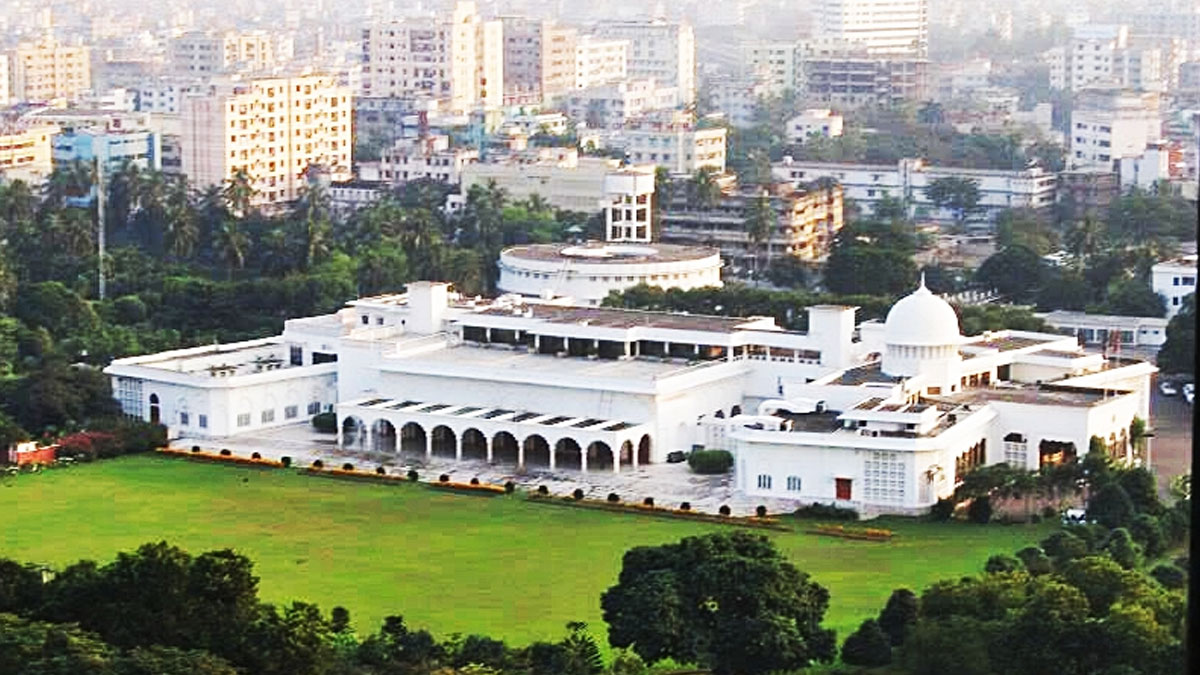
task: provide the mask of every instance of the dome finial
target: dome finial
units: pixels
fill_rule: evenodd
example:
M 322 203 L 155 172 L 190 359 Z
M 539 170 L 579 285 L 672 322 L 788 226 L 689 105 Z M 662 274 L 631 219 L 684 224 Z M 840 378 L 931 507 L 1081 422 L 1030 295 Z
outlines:
M 922 270 L 920 274 L 920 281 L 918 290 L 927 290 L 926 286 L 925 277 L 925 272 Z

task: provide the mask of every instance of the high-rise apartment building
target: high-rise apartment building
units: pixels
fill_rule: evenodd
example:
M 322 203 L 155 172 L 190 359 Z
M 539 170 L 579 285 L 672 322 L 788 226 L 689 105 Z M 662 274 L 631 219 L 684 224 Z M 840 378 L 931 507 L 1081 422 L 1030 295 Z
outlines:
M 586 88 L 623 80 L 628 76 L 627 64 L 630 42 L 623 39 L 603 39 L 589 35 L 578 37 L 575 47 L 575 69 L 574 88 Z
M 1162 134 L 1159 95 L 1155 93 L 1139 93 L 1112 87 L 1083 89 L 1076 97 L 1071 116 L 1069 160 L 1072 167 L 1095 166 L 1112 169 L 1115 162 L 1123 158 L 1142 156 L 1149 145 L 1159 140 Z
M 743 66 L 747 79 L 763 84 L 771 95 L 780 95 L 786 90 L 795 90 L 800 66 L 800 52 L 795 41 L 767 41 L 749 43 L 743 46 Z
M 694 102 L 696 93 L 696 50 L 694 33 L 691 25 L 685 22 L 673 23 L 657 20 L 605 21 L 597 24 L 594 34 L 601 38 L 629 40 L 630 45 L 628 54 L 627 71 L 629 78 L 654 79 L 660 86 L 677 88 L 681 103 L 688 104 Z
M 244 82 L 225 81 L 214 84 L 208 94 L 185 97 L 182 113 L 182 169 L 195 186 L 219 185 L 241 170 L 248 175 L 256 192 L 255 203 L 268 204 L 291 201 L 300 196 L 309 166 L 321 166 L 335 181 L 351 179 L 352 131 L 352 106 L 350 89 L 337 85 L 335 77 L 322 75 L 252 79 Z
M 276 52 L 276 38 L 264 31 L 242 32 L 215 32 L 193 31 L 185 33 L 174 40 L 171 45 L 170 54 L 172 67 L 176 73 L 183 75 L 210 76 L 235 71 L 262 72 L 274 67 L 281 61 Z
M 11 95 L 10 88 L 10 76 L 9 59 L 8 54 L 0 53 L 0 107 L 9 105 Z
M 91 89 L 90 64 L 90 55 L 87 47 L 65 45 L 49 39 L 36 43 L 26 43 L 19 46 L 10 53 L 9 67 L 12 85 L 10 96 L 17 101 L 45 101 L 57 98 L 76 98 Z
M 460 1 L 451 16 L 419 17 L 378 24 L 364 30 L 362 48 L 363 74 L 361 94 L 366 97 L 434 100 L 445 105 L 449 110 L 463 112 L 479 108 L 495 108 L 503 105 L 504 85 L 504 51 L 503 24 L 500 20 L 485 21 L 477 14 L 474 2 Z
M 58 129 L 55 125 L 33 123 L 29 124 L 11 123 L 0 120 L 0 183 L 16 180 L 20 180 L 35 188 L 41 185 L 51 173 L 53 168 L 51 139 Z
M 1170 38 L 1132 40 L 1127 25 L 1084 24 L 1076 27 L 1068 45 L 1054 48 L 1044 55 L 1050 69 L 1051 88 L 1078 91 L 1093 85 L 1116 86 L 1147 91 L 1163 91 L 1174 79 L 1168 71 L 1173 66 L 1177 71 L 1179 55 L 1174 52 L 1182 45 L 1176 45 Z
M 564 93 L 574 87 L 576 29 L 556 25 L 552 22 L 524 17 L 502 17 L 504 48 L 504 105 L 540 104 L 544 99 Z
M 839 46 L 826 50 L 807 45 L 802 47 L 803 55 L 797 78 L 796 92 L 805 102 L 836 108 L 857 108 L 867 106 L 879 106 L 888 107 L 904 103 L 916 103 L 929 98 L 929 60 L 920 57 L 882 56 L 870 56 L 866 48 L 845 49 Z
M 928 56 L 928 0 L 823 0 L 816 9 L 817 16 L 815 37 L 822 42 L 842 42 L 864 46 L 870 55 L 893 55 L 923 57 Z

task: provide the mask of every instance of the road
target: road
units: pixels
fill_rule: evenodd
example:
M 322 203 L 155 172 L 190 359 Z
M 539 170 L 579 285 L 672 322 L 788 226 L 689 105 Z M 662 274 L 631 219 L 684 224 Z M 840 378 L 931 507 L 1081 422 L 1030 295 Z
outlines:
M 1152 441 L 1151 452 L 1151 465 L 1159 477 L 1160 487 L 1166 489 L 1173 477 L 1190 472 L 1191 454 L 1193 447 L 1193 406 L 1186 403 L 1181 395 L 1171 396 L 1164 396 L 1159 392 L 1155 381 L 1155 389 L 1151 401 L 1152 424 L 1155 435 Z

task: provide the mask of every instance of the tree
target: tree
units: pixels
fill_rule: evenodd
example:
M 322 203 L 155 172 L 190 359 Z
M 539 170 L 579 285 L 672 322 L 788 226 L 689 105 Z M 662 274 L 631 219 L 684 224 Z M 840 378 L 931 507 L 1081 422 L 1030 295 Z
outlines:
M 976 281 L 983 285 L 994 289 L 1016 301 L 1029 298 L 1042 282 L 1045 264 L 1035 251 L 1024 246 L 1016 245 L 1001 250 L 988 258 L 982 263 L 975 275 Z
M 1021 560 L 1013 556 L 1005 554 L 997 554 L 988 558 L 985 567 L 985 572 L 989 574 L 997 574 L 1018 572 L 1024 569 L 1024 565 Z
M 1119 484 L 1114 482 L 1103 485 L 1092 495 L 1087 504 L 1087 510 L 1088 518 L 1110 529 L 1124 527 L 1132 521 L 1135 513 L 1134 505 L 1125 489 Z
M 981 196 L 978 182 L 972 179 L 963 178 L 954 176 L 946 176 L 932 181 L 925 187 L 924 191 L 927 198 L 935 205 L 940 208 L 948 208 L 953 211 L 956 224 L 961 226 L 967 219 L 971 215 L 977 211 Z
M 741 674 L 751 675 L 777 670 L 803 668 L 816 661 L 831 661 L 836 649 L 833 632 L 819 626 L 828 605 L 828 592 L 787 561 L 766 537 L 738 531 L 685 538 L 676 544 L 634 548 L 626 553 L 618 582 L 601 596 L 601 605 L 609 630 L 609 643 L 615 647 L 629 647 L 650 663 L 670 658 L 711 668 L 716 675 Z
M 1114 283 L 1108 291 L 1107 298 L 1103 306 L 1099 308 L 1103 313 L 1124 316 L 1153 317 L 1163 317 L 1167 313 L 1164 298 L 1153 290 L 1145 280 L 1135 279 L 1126 279 Z
M 1169 321 L 1166 330 L 1166 339 L 1157 356 L 1157 365 L 1166 373 L 1178 373 L 1195 374 L 1196 343 L 1195 336 L 1195 293 L 1184 298 L 1180 311 Z
M 911 257 L 915 246 L 911 235 L 899 226 L 868 223 L 856 223 L 842 227 L 835 237 L 824 273 L 825 286 L 832 292 L 842 294 L 897 295 L 911 291 L 916 284 L 917 268 Z
M 233 271 L 242 268 L 245 264 L 246 257 L 250 246 L 250 240 L 248 236 L 240 227 L 238 221 L 231 219 L 226 219 L 214 233 L 213 242 L 214 249 L 219 257 L 225 264 L 227 271 L 227 278 L 232 279 Z
M 919 612 L 919 600 L 915 593 L 906 588 L 900 588 L 893 591 L 878 618 L 879 627 L 888 635 L 890 642 L 894 647 L 902 644 L 911 628 L 917 623 Z
M 238 168 L 230 178 L 226 180 L 220 194 L 225 208 L 234 214 L 243 217 L 250 214 L 251 203 L 257 193 L 253 185 L 253 181 L 245 170 Z
M 757 280 L 759 265 L 759 255 L 765 244 L 767 251 L 767 266 L 771 265 L 769 240 L 772 233 L 777 224 L 777 215 L 773 206 L 768 192 L 764 190 L 753 198 L 748 209 L 744 225 L 754 262 L 754 273 Z
M 877 621 L 870 619 L 863 621 L 859 628 L 846 639 L 841 651 L 842 661 L 850 665 L 869 667 L 876 667 L 890 664 L 892 657 L 888 637 L 881 629 Z
M 972 522 L 979 524 L 987 524 L 991 520 L 993 509 L 989 495 L 983 495 L 973 499 L 969 505 L 967 511 L 968 519 Z
M 1134 542 L 1129 530 L 1122 527 L 1113 530 L 1104 546 L 1105 552 L 1124 569 L 1128 570 L 1137 568 L 1140 564 L 1142 558 L 1140 548 Z

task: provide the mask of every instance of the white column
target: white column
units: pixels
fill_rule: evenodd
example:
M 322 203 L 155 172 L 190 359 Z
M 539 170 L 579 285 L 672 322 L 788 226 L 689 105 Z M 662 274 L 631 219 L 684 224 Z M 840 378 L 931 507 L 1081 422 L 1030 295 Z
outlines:
M 634 445 L 631 450 L 631 463 L 633 470 L 637 471 L 638 465 L 638 456 L 640 449 L 640 444 L 638 445 Z
M 588 448 L 590 447 L 590 443 L 588 446 L 581 449 L 581 471 L 584 473 L 588 472 L 587 471 Z
M 485 444 L 486 460 L 489 464 L 493 462 L 493 449 L 492 442 L 490 438 L 484 435 Z
M 619 473 L 620 461 L 621 445 L 613 446 L 612 454 L 613 452 L 613 473 Z
M 461 461 L 463 452 L 463 443 L 462 434 L 458 433 L 455 437 L 455 457 L 456 461 Z
M 518 458 L 518 468 L 524 468 L 525 464 L 524 447 L 524 440 L 517 440 Z
M 426 431 L 425 440 L 425 455 L 426 459 L 431 458 L 432 454 L 432 430 Z
M 556 466 L 556 459 L 555 455 L 556 445 L 549 445 L 549 469 L 554 470 Z

